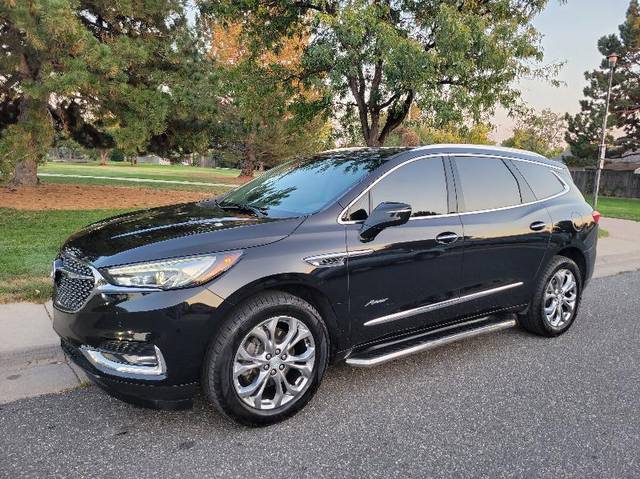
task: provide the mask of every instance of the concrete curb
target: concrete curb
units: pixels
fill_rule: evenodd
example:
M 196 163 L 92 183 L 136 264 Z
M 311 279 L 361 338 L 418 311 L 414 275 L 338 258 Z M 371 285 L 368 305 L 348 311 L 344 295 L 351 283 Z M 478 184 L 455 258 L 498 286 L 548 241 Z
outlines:
M 55 345 L 30 347 L 23 348 L 4 353 L 0 355 L 0 369 L 10 369 L 24 367 L 29 367 L 48 362 L 64 362 L 65 358 L 64 354 L 59 344 Z

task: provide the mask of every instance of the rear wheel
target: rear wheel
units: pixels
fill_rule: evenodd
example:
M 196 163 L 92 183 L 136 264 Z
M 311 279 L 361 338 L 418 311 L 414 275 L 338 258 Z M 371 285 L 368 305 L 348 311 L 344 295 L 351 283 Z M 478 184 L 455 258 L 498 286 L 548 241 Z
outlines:
M 241 423 L 248 425 L 266 425 L 280 421 L 298 412 L 311 398 L 319 385 L 328 362 L 328 337 L 325 326 L 316 309 L 300 298 L 283 292 L 269 291 L 258 295 L 250 299 L 234 312 L 210 345 L 204 366 L 202 383 L 205 394 L 222 413 Z
M 559 335 L 567 331 L 575 319 L 581 298 L 582 290 L 582 280 L 579 268 L 574 261 L 566 257 L 556 256 L 550 262 L 541 275 L 537 285 L 530 305 L 526 313 L 520 316 L 520 324 L 529 331 L 539 335 L 551 337 Z

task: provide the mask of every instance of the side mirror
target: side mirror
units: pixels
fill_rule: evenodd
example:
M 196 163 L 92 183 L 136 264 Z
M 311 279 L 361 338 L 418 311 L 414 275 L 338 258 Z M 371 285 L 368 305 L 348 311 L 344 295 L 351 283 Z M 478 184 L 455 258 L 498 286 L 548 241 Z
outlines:
M 388 227 L 401 225 L 407 223 L 411 215 L 411 206 L 405 203 L 391 202 L 383 202 L 377 206 L 363 224 L 360 233 L 360 239 L 364 242 L 371 241 L 384 229 Z

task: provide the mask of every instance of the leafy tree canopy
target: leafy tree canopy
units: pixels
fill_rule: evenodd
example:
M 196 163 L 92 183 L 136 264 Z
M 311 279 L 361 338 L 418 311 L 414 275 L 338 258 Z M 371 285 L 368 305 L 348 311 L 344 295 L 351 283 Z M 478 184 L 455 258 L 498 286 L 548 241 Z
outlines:
M 563 140 L 563 136 L 566 129 L 565 116 L 557 114 L 550 110 L 546 109 L 539 114 L 532 110 L 528 110 L 521 112 L 512 136 L 502 143 L 503 146 L 521 149 L 536 152 L 544 156 L 551 158 L 559 156 L 562 153 L 566 146 Z
M 153 1 L 123 0 L 116 2 L 108 0 L 1 0 L 0 8 L 0 108 L 11 113 L 11 117 L 0 125 L 0 170 L 7 176 L 15 165 L 13 183 L 18 184 L 35 184 L 37 163 L 42 161 L 57 132 L 60 137 L 68 136 L 87 147 L 108 148 L 116 146 L 129 155 L 145 150 L 150 141 L 155 148 L 197 148 L 203 144 L 203 134 L 210 126 L 207 116 L 215 102 L 197 103 L 192 96 L 194 87 L 202 97 L 211 100 L 211 69 L 199 68 L 198 42 L 189 35 L 185 13 L 185 0 L 159 0 Z
M 247 48 L 257 50 L 267 47 L 278 48 L 284 39 L 308 30 L 310 36 L 302 57 L 301 81 L 321 83 L 331 88 L 333 103 L 348 119 L 350 110 L 357 112 L 362 137 L 367 146 L 383 145 L 392 133 L 406 118 L 412 105 L 417 104 L 433 125 L 440 126 L 465 120 L 479 121 L 482 114 L 492 110 L 497 103 L 509 107 L 518 101 L 519 93 L 512 85 L 514 80 L 523 76 L 541 74 L 530 65 L 543 59 L 538 34 L 531 24 L 531 19 L 544 8 L 548 0 L 428 0 L 424 1 L 360 0 L 200 0 L 203 13 L 228 22 L 244 21 Z
M 222 147 L 243 156 L 242 176 L 251 176 L 257 164 L 271 165 L 291 155 L 315 152 L 326 148 L 330 139 L 331 129 L 321 106 L 325 100 L 321 92 L 309 85 L 304 88 L 296 78 L 301 66 L 301 55 L 308 38 L 303 35 L 284 40 L 277 51 L 254 54 L 244 46 L 243 24 L 238 22 L 224 26 L 218 23 L 212 25 L 212 46 L 211 53 L 222 78 L 222 89 L 224 96 L 221 107 L 221 116 L 224 127 L 221 143 Z

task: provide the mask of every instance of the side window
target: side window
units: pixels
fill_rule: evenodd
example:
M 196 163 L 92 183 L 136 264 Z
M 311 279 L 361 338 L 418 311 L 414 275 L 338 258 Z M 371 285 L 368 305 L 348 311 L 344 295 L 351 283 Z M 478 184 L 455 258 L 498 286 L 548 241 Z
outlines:
M 382 202 L 400 202 L 409 204 L 412 208 L 412 217 L 418 217 L 448 214 L 447 185 L 442 158 L 431 158 L 413 161 L 402 166 L 385 177 L 371 189 L 371 207 L 374 208 Z
M 513 163 L 518 169 L 528 183 L 537 199 L 540 200 L 551 197 L 564 191 L 564 186 L 555 174 L 547 167 L 538 164 L 527 162 L 514 160 Z
M 344 219 L 348 221 L 363 221 L 368 217 L 369 213 L 369 193 L 364 195 L 353 204 L 346 213 Z
M 519 186 L 515 177 L 502 160 L 495 158 L 458 157 L 456 163 L 464 199 L 465 211 L 477 211 L 518 205 L 522 203 Z

